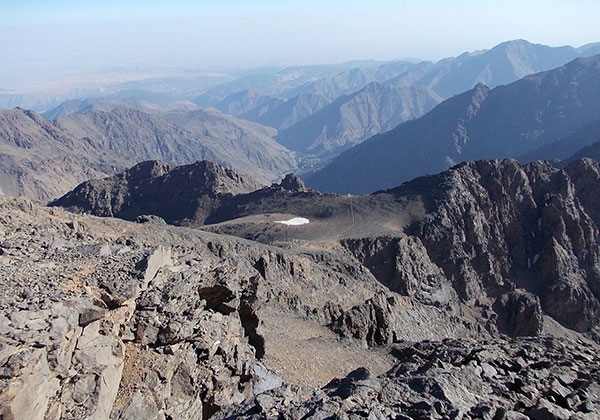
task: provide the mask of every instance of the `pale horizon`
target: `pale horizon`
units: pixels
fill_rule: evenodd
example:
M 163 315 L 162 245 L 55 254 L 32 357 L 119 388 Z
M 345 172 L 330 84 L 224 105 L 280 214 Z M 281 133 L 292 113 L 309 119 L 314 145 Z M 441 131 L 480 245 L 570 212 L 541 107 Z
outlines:
M 471 51 L 488 49 L 502 42 L 517 39 L 552 46 L 570 45 L 576 47 L 600 40 L 600 32 L 596 20 L 597 3 L 583 0 L 568 3 L 536 0 L 524 5 L 512 0 L 498 5 L 465 0 L 450 4 L 440 1 L 411 2 L 373 1 L 278 2 L 270 0 L 250 1 L 228 0 L 219 2 L 180 0 L 166 3 L 155 1 L 92 1 L 88 2 L 27 0 L 7 2 L 0 18 L 0 59 L 4 64 L 0 72 L 0 89 L 16 79 L 39 78 L 116 69 L 245 69 L 341 63 L 356 60 L 374 60 L 387 61 L 405 58 L 433 61 Z

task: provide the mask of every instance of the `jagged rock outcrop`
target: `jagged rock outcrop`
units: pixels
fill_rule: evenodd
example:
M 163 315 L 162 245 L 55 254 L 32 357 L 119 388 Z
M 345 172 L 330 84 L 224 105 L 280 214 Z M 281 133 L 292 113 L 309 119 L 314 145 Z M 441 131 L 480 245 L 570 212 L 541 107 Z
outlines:
M 575 160 L 565 167 L 565 169 L 574 184 L 577 197 L 585 209 L 597 226 L 600 226 L 600 212 L 598 208 L 597 199 L 600 192 L 600 165 L 590 159 L 587 158 Z
M 518 290 L 505 293 L 498 298 L 494 304 L 494 310 L 498 315 L 497 326 L 500 331 L 516 336 L 536 336 L 543 332 L 543 314 L 539 299 L 537 296 Z
M 281 181 L 279 184 L 280 187 L 288 191 L 293 192 L 304 192 L 308 191 L 308 190 L 304 183 L 299 177 L 294 174 L 287 174 Z
M 521 289 L 539 296 L 543 310 L 568 327 L 580 331 L 591 331 L 597 323 L 600 307 L 596 293 L 598 281 L 598 229 L 579 201 L 576 187 L 567 172 L 554 169 L 550 164 L 541 162 L 521 166 L 515 161 L 480 161 L 462 165 L 441 175 L 419 178 L 395 189 L 393 193 L 398 195 L 421 194 L 429 213 L 424 220 L 411 225 L 406 231 L 421 239 L 431 260 L 442 270 L 463 301 L 483 301 L 483 295 L 494 300 L 506 293 Z
M 556 169 L 548 163 L 538 162 L 523 166 L 514 160 L 480 161 L 463 164 L 441 174 L 418 178 L 393 189 L 362 197 L 324 195 L 306 188 L 296 176 L 288 175 L 281 183 L 243 194 L 223 194 L 205 186 L 198 188 L 186 177 L 174 177 L 173 191 L 186 191 L 187 200 L 164 189 L 171 174 L 188 169 L 162 169 L 157 162 L 143 181 L 127 173 L 112 179 L 84 184 L 55 204 L 103 215 L 115 215 L 133 220 L 142 215 L 155 214 L 169 222 L 196 226 L 212 222 L 211 231 L 271 241 L 291 239 L 288 230 L 276 228 L 271 219 L 265 217 L 257 222 L 244 222 L 242 218 L 272 213 L 295 214 L 320 222 L 297 232 L 303 240 L 329 241 L 336 236 L 342 248 L 368 270 L 387 290 L 410 298 L 423 305 L 436 307 L 472 320 L 492 334 L 498 330 L 512 336 L 539 334 L 543 329 L 543 317 L 546 313 L 567 328 L 596 337 L 600 313 L 599 290 L 599 242 L 596 205 L 594 200 L 599 170 L 598 164 L 590 160 L 574 162 L 565 170 Z M 367 332 L 356 332 L 351 324 L 367 325 L 378 320 L 372 316 L 373 303 L 364 300 L 352 314 L 336 315 L 337 329 L 372 346 L 394 341 L 395 321 L 385 322 L 384 339 L 365 339 Z M 391 311 L 390 320 L 401 309 L 381 303 L 383 313 Z M 104 208 L 127 209 L 108 214 Z M 468 315 L 461 309 L 464 304 L 472 309 Z M 227 191 L 244 191 L 230 186 Z M 133 175 L 141 169 L 136 167 L 130 171 Z M 391 226 L 387 231 L 379 226 Z
M 440 268 L 431 261 L 420 239 L 415 237 L 387 237 L 382 236 L 374 238 L 346 239 L 342 240 L 342 245 L 347 249 L 384 285 L 391 290 L 405 296 L 415 297 L 420 302 L 439 306 L 449 305 L 451 301 L 455 300 L 456 294 Z
M 295 208 L 296 201 L 289 199 L 295 197 L 306 205 L 311 198 L 320 197 L 320 193 L 305 186 L 302 180 L 293 174 L 287 174 L 280 182 L 265 188 L 256 181 L 209 161 L 200 161 L 193 164 L 175 167 L 155 161 L 148 161 L 139 164 L 121 173 L 109 178 L 92 180 L 82 183 L 72 191 L 53 201 L 48 205 L 65 207 L 74 212 L 90 213 L 99 216 L 117 217 L 128 220 L 135 220 L 139 217 L 156 216 L 171 224 L 197 226 L 219 222 L 258 213 L 284 211 Z
M 374 347 L 393 343 L 403 340 L 415 341 L 441 339 L 449 337 L 485 337 L 488 333 L 480 323 L 482 321 L 466 315 L 447 310 L 441 310 L 435 307 L 418 303 L 413 300 L 384 293 L 380 293 L 362 303 L 345 311 L 329 326 L 342 337 L 355 339 L 367 346 Z
M 341 240 L 341 244 L 368 269 L 388 289 L 428 305 L 456 308 L 459 302 L 466 303 L 480 313 L 481 324 L 490 331 L 498 330 L 511 336 L 536 335 L 543 331 L 543 314 L 548 314 L 568 328 L 585 333 L 597 339 L 600 308 L 598 289 L 599 279 L 599 240 L 597 224 L 596 195 L 599 165 L 591 160 L 573 162 L 565 172 L 554 168 L 548 163 L 538 162 L 523 166 L 512 160 L 499 161 L 479 161 L 460 165 L 442 174 L 418 178 L 399 187 L 375 195 L 391 195 L 400 200 L 417 200 L 424 204 L 425 216 L 405 226 L 404 233 L 409 236 L 371 236 Z M 335 328 L 343 334 L 363 339 L 369 335 L 369 325 L 375 331 L 389 329 L 393 322 L 388 320 L 389 303 L 370 301 L 337 319 Z M 377 333 L 388 338 L 366 339 L 370 345 L 393 342 L 393 335 L 386 331 Z

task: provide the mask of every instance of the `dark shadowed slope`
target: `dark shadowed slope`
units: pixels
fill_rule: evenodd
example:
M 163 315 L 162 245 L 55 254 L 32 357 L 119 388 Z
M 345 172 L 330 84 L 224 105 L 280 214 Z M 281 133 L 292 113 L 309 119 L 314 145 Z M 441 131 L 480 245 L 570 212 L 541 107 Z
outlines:
M 546 144 L 553 142 L 598 119 L 600 114 L 600 55 L 577 60 L 554 70 L 526 77 L 514 83 L 491 90 L 483 85 L 447 100 L 419 119 L 407 122 L 386 133 L 375 136 L 345 152 L 323 169 L 306 177 L 308 185 L 323 191 L 363 193 L 396 185 L 418 175 L 440 171 L 460 161 L 487 158 L 520 156 Z
M 553 161 L 560 161 L 566 159 L 577 152 L 581 149 L 596 142 L 600 141 L 600 120 L 597 120 L 577 130 L 573 133 L 564 138 L 540 147 L 518 158 L 523 162 L 528 162 L 541 159 Z
M 147 161 L 139 164 L 113 177 L 88 181 L 82 184 L 50 205 L 82 210 L 100 216 L 118 217 L 132 220 L 142 214 L 147 214 L 160 216 L 170 223 L 203 223 L 218 204 L 222 196 L 250 192 L 260 188 L 261 184 L 249 178 L 245 178 L 230 170 L 209 161 L 199 161 L 195 163 L 174 168 L 156 161 Z
M 579 159 L 586 158 L 592 159 L 600 163 L 600 140 L 584 147 L 576 152 L 571 156 L 566 159 L 560 161 L 557 166 L 564 167 L 568 165 L 572 162 Z

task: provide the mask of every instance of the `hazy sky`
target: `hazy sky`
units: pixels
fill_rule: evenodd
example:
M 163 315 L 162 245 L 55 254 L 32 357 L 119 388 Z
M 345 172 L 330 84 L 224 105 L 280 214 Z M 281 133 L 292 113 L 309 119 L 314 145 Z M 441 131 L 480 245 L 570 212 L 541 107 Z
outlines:
M 383 59 L 410 57 L 437 59 L 470 50 L 488 48 L 505 40 L 521 38 L 554 46 L 568 44 L 576 46 L 600 40 L 600 27 L 597 20 L 600 8 L 597 0 L 556 1 L 552 0 L 515 1 L 455 0 L 388 1 L 384 0 L 322 0 L 318 1 L 230 0 L 209 1 L 174 0 L 166 1 L 144 0 L 0 0 L 0 77 L 49 72 L 59 69 L 73 71 L 118 67 L 164 66 L 169 67 L 247 67 L 277 65 L 327 63 L 366 58 Z

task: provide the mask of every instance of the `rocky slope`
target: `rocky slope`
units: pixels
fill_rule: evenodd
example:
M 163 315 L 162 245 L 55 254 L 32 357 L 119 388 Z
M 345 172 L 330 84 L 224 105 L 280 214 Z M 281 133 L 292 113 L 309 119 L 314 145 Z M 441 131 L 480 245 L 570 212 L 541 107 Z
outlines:
M 0 408 L 3 417 L 20 419 L 71 418 L 208 418 L 224 406 L 238 403 L 281 384 L 282 379 L 306 390 L 325 385 L 329 380 L 366 364 L 381 374 L 391 366 L 391 356 L 383 349 L 364 350 L 355 341 L 341 342 L 326 326 L 344 310 L 386 290 L 348 255 L 321 250 L 287 250 L 229 237 L 170 227 L 146 217 L 141 224 L 69 214 L 61 210 L 34 207 L 29 201 L 1 196 L 0 201 L 0 263 L 2 267 L 0 335 Z M 404 315 L 411 317 L 421 309 L 424 321 L 440 310 L 422 305 Z M 470 335 L 463 319 L 453 327 L 455 337 Z M 441 339 L 437 325 L 429 324 L 430 337 Z M 278 366 L 279 378 L 268 366 Z M 296 355 L 305 353 L 307 358 L 298 360 Z M 449 325 L 455 321 L 437 319 Z M 410 331 L 401 336 L 411 338 Z
M 428 305 L 455 306 L 460 303 L 474 305 L 487 313 L 488 321 L 508 335 L 536 334 L 542 331 L 544 313 L 570 329 L 596 337 L 600 308 L 598 297 L 599 268 L 597 206 L 592 199 L 600 170 L 592 160 L 574 162 L 563 171 L 541 161 L 522 167 L 514 160 L 501 161 L 480 161 L 459 166 L 439 175 L 418 178 L 399 187 L 369 196 L 355 197 L 324 195 L 308 189 L 295 177 L 289 176 L 280 184 L 241 194 L 214 194 L 189 182 L 185 186 L 176 175 L 175 196 L 184 198 L 162 200 L 158 197 L 169 197 L 169 173 L 188 172 L 188 166 L 144 178 L 141 164 L 130 172 L 142 174 L 135 182 L 129 182 L 130 174 L 126 173 L 110 179 L 85 183 L 53 204 L 81 212 L 122 217 L 131 220 L 141 215 L 154 214 L 172 223 L 199 226 L 210 224 L 206 229 L 272 243 L 293 238 L 310 242 L 335 240 L 372 272 L 376 279 L 389 289 Z M 381 338 L 375 339 L 362 335 L 368 328 L 357 327 L 357 320 L 365 318 L 367 326 L 376 320 L 371 315 L 375 306 L 385 313 L 393 313 L 395 302 L 370 301 L 338 321 L 337 331 L 373 344 L 394 342 L 394 329 L 374 332 Z M 295 215 L 310 218 L 311 224 L 291 230 L 278 228 L 269 214 Z M 193 178 L 199 183 L 206 183 L 204 175 Z M 396 325 L 392 315 L 385 325 Z M 148 163 L 149 167 L 162 168 L 158 163 Z M 189 192 L 182 196 L 179 189 Z
M 481 302 L 484 294 L 496 301 L 492 304 L 498 313 L 498 326 L 514 336 L 524 326 L 524 319 L 514 318 L 515 314 L 502 319 L 504 309 L 521 307 L 519 316 L 539 318 L 538 303 L 542 310 L 567 327 L 598 337 L 599 295 L 598 236 L 596 206 L 589 198 L 589 184 L 596 180 L 599 166 L 591 161 L 577 161 L 563 171 L 552 168 L 548 163 L 538 162 L 522 167 L 515 161 L 481 161 L 463 165 L 441 175 L 416 179 L 389 192 L 404 195 L 420 194 L 425 189 L 429 194 L 422 196 L 429 214 L 425 219 L 408 227 L 407 232 L 420 238 L 432 261 L 441 268 L 462 300 Z
M 24 200 L 0 196 L 0 263 L 5 274 L 0 285 L 0 367 L 0 400 L 4 416 L 19 418 L 272 418 L 523 418 L 595 418 L 600 414 L 599 346 L 599 250 L 597 192 L 600 166 L 590 159 L 574 161 L 563 171 L 541 161 L 523 166 L 514 160 L 469 162 L 437 175 L 419 178 L 393 189 L 362 197 L 326 195 L 308 189 L 291 174 L 280 183 L 247 193 L 257 185 L 207 161 L 173 169 L 150 161 L 116 177 L 80 185 L 78 209 L 101 215 L 108 209 L 126 209 L 138 223 L 69 213 L 57 208 L 39 208 Z M 150 214 L 156 202 L 202 210 L 204 198 L 219 205 L 212 217 L 221 223 L 203 226 L 210 218 L 199 218 L 191 224 L 216 233 L 167 225 Z M 294 227 L 275 222 L 285 215 L 308 216 L 311 223 Z M 188 194 L 183 200 L 163 195 L 174 185 Z M 263 243 L 236 238 L 230 234 L 256 238 Z M 35 395 L 33 403 L 22 396 Z
M 306 400 L 301 399 L 294 388 L 282 387 L 259 395 L 239 406 L 228 407 L 214 419 L 334 418 L 413 419 L 595 419 L 600 411 L 599 361 L 595 347 L 581 342 L 574 343 L 548 338 L 504 341 L 491 341 L 445 340 L 441 342 L 400 343 L 391 350 L 398 357 L 396 365 L 384 375 L 377 376 L 365 369 L 357 369 L 344 378 L 337 378 Z
M 512 84 L 491 89 L 481 84 L 469 91 L 447 100 L 419 119 L 404 123 L 390 131 L 373 137 L 345 152 L 324 169 L 306 177 L 308 185 L 323 191 L 363 193 L 394 186 L 413 177 L 427 173 L 435 173 L 461 161 L 488 158 L 517 157 L 571 134 L 600 117 L 600 104 L 597 93 L 600 89 L 600 56 L 575 60 L 560 68 L 526 77 Z

